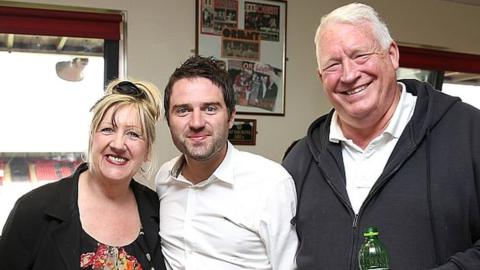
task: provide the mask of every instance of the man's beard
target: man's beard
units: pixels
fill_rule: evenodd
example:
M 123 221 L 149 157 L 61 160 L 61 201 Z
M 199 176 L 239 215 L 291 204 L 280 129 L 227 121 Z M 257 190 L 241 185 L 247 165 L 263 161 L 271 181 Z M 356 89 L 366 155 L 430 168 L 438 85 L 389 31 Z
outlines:
M 182 141 L 174 138 L 174 143 L 181 152 L 188 158 L 198 161 L 206 161 L 212 158 L 225 147 L 227 140 L 228 132 L 223 132 L 220 134 L 214 134 L 210 139 L 213 141 L 208 141 L 197 143 L 190 141 L 186 139 Z

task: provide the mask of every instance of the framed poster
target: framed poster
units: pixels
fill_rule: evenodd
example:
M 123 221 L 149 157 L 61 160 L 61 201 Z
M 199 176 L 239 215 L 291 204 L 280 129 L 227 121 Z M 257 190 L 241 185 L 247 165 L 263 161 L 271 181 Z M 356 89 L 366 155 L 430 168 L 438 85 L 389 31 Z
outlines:
M 237 145 L 256 145 L 256 119 L 244 119 L 236 118 L 232 127 L 229 131 L 228 139 L 232 144 Z
M 215 57 L 228 72 L 232 80 L 237 102 L 236 107 L 238 114 L 253 114 L 284 115 L 285 103 L 285 70 L 286 48 L 286 26 L 287 2 L 279 0 L 196 0 L 196 54 Z

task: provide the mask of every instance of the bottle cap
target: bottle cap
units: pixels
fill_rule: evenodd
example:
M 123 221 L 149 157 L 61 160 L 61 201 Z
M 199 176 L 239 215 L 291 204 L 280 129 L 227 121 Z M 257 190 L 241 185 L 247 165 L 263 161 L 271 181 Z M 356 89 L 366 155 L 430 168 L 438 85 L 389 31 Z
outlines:
M 378 229 L 375 227 L 368 227 L 365 231 L 363 235 L 366 237 L 372 236 L 376 236 L 380 233 L 378 233 Z

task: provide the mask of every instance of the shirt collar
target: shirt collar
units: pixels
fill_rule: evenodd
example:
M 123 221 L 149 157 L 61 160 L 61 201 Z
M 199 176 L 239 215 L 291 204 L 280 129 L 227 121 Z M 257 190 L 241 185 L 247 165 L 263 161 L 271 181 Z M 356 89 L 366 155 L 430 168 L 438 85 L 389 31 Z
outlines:
M 233 146 L 228 140 L 227 143 L 227 151 L 226 155 L 224 159 L 217 169 L 214 171 L 213 175 L 219 180 L 233 185 L 235 177 L 234 176 L 234 166 L 235 162 L 234 159 L 237 154 L 234 154 L 239 151 L 233 147 L 235 146 Z
M 348 139 L 344 136 L 342 131 L 338 123 L 338 115 L 336 111 L 334 111 L 330 125 L 329 141 L 334 143 L 338 143 L 341 141 L 347 141 Z
M 232 185 L 234 184 L 234 153 L 238 151 L 238 150 L 234 148 L 232 144 L 229 141 L 227 144 L 227 152 L 222 162 L 221 163 L 209 178 L 197 184 L 196 186 L 204 186 L 218 180 Z M 177 180 L 175 181 L 185 182 L 185 180 L 182 180 L 181 174 L 181 170 L 186 160 L 184 155 L 181 155 L 177 160 L 170 171 L 170 176 L 167 181 Z
M 409 120 L 414 108 L 415 104 L 415 97 L 414 97 L 406 91 L 406 86 L 402 83 L 398 81 L 401 91 L 400 100 L 390 121 L 386 128 L 382 134 L 390 134 L 392 137 L 399 138 L 406 124 Z M 350 141 L 344 135 L 338 123 L 338 115 L 336 111 L 334 111 L 330 125 L 329 141 L 334 143 L 338 143 L 341 141 Z
M 412 115 L 414 110 L 416 100 L 414 96 L 406 91 L 406 87 L 404 83 L 399 82 L 401 89 L 401 93 L 399 102 L 390 122 L 384 132 L 389 134 L 395 138 L 399 138 Z

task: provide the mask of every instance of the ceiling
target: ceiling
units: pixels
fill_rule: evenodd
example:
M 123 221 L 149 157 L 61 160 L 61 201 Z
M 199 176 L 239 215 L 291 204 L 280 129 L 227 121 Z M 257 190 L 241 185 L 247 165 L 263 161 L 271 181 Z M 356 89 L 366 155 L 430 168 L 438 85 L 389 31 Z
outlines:
M 445 1 L 458 3 L 470 5 L 476 6 L 480 6 L 480 0 L 443 0 Z
M 78 38 L 67 37 L 45 36 L 19 35 L 15 34 L 6 34 L 0 33 L 0 51 L 17 51 L 24 52 L 49 53 L 83 55 L 103 55 L 103 39 Z
M 460 84 L 467 84 L 480 85 L 480 74 L 463 73 L 447 71 L 444 75 L 445 81 L 448 82 Z M 468 5 L 475 6 L 480 6 L 480 0 L 443 0 L 446 1 L 451 2 Z

